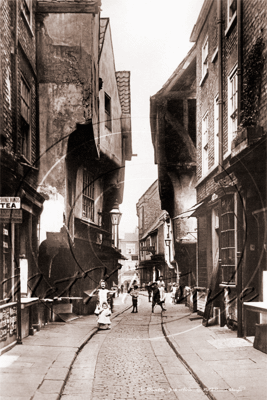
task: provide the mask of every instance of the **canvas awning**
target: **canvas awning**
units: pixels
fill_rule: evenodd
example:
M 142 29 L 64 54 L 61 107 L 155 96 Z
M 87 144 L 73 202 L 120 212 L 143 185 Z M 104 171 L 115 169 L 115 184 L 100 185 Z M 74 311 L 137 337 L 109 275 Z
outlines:
M 187 210 L 181 213 L 172 219 L 179 219 L 177 218 L 183 219 L 193 217 L 195 217 L 195 215 L 193 215 L 204 203 L 205 202 L 201 202 L 196 204 Z

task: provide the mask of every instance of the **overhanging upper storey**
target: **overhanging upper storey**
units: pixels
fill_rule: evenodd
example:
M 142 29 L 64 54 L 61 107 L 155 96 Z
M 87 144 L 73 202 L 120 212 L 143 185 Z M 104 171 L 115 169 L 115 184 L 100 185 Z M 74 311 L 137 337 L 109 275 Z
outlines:
M 161 166 L 165 165 L 181 168 L 195 167 L 196 147 L 196 84 L 196 47 L 194 46 L 159 92 L 150 99 L 150 118 L 152 141 L 154 146 L 155 158 L 155 163 Z
M 56 1 L 50 0 L 48 1 L 37 1 L 37 7 L 36 11 L 39 13 L 89 13 L 98 14 L 100 10 L 101 0 L 85 0 L 77 2 L 75 1 L 72 2 L 68 1 Z

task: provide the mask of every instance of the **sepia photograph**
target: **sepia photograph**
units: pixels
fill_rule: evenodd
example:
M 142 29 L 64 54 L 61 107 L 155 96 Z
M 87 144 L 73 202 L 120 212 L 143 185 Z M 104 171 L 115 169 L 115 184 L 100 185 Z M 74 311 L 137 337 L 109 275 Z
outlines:
M 267 46 L 267 0 L 21 0 L 0 0 L 0 400 L 267 400 Z

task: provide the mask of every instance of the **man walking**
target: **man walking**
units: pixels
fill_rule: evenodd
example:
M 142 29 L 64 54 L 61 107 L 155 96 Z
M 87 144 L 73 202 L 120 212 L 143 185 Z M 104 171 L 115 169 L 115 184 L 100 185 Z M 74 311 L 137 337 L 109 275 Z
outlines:
M 152 302 L 152 313 L 154 313 L 154 308 L 156 304 L 160 305 L 162 311 L 166 311 L 165 307 L 164 309 L 162 303 L 164 302 L 162 302 L 160 297 L 160 293 L 157 282 L 154 282 L 152 286 L 153 291 Z

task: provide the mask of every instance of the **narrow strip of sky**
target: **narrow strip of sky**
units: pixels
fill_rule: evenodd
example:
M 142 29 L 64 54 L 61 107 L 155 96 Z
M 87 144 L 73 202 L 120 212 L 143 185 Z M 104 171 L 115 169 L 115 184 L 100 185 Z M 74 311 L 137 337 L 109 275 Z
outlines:
M 131 102 L 133 152 L 139 155 L 131 161 L 126 163 L 124 199 L 121 209 L 123 214 L 120 226 L 120 232 L 133 232 L 137 224 L 136 213 L 136 203 L 142 195 L 157 178 L 157 168 L 154 163 L 154 156 L 150 130 L 149 113 L 149 98 L 157 92 L 168 79 L 189 51 L 193 44 L 189 42 L 190 35 L 203 3 L 203 0 L 169 0 L 165 1 L 159 0 L 102 0 L 101 17 L 109 17 L 110 20 L 115 61 L 117 71 L 124 70 L 131 70 Z

